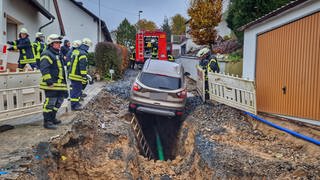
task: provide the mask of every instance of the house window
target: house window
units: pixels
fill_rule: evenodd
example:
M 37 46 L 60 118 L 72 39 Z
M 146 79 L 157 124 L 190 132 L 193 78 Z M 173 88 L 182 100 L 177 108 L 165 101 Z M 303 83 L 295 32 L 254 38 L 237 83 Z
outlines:
M 6 30 L 7 40 L 10 41 L 16 40 L 18 37 L 18 26 L 23 23 L 21 23 L 16 20 L 10 16 L 8 14 L 7 17 L 7 22 L 6 26 L 7 28 Z

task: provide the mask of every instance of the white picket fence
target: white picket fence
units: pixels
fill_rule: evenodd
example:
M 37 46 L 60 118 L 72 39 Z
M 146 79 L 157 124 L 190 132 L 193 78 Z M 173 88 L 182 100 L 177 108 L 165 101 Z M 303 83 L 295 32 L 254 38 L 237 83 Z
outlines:
M 208 77 L 209 91 L 210 99 L 227 105 L 244 111 L 250 112 L 257 115 L 256 100 L 256 94 L 254 82 L 249 80 L 233 76 L 222 74 L 209 72 Z
M 27 72 L 12 72 L 0 73 L 0 121 L 2 121 L 30 115 L 37 113 L 42 112 L 42 104 L 45 98 L 44 92 L 39 88 L 39 83 L 41 76 L 40 71 L 29 71 Z

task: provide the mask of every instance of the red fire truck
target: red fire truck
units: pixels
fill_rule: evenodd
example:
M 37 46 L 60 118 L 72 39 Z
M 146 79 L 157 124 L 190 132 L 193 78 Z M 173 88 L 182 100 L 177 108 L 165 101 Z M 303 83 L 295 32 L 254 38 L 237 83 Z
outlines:
M 167 51 L 166 33 L 161 31 L 140 31 L 140 32 L 136 34 L 136 63 L 140 64 L 144 63 L 146 59 L 148 59 L 152 57 L 152 53 L 154 50 L 157 54 L 157 58 L 156 56 L 155 59 L 164 60 L 168 60 Z

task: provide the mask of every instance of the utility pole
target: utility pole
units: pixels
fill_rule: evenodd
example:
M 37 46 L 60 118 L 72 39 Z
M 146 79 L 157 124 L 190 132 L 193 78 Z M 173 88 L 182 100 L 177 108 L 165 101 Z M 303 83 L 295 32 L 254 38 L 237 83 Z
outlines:
M 100 2 L 101 4 L 100 0 L 97 1 L 99 1 L 98 6 L 99 4 L 99 20 L 98 35 L 98 42 L 101 42 L 101 13 L 100 15 L 101 11 L 101 6 Z

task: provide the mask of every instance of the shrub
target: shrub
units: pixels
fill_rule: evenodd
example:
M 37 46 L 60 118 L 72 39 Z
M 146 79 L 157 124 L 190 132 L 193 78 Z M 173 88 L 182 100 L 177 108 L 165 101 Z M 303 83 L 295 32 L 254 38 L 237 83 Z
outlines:
M 121 74 L 123 74 L 124 70 L 128 68 L 129 62 L 129 56 L 127 47 L 120 45 L 118 45 L 118 47 L 121 51 L 121 57 L 122 59 L 120 71 L 121 71 Z
M 240 61 L 241 61 L 241 60 L 243 56 L 241 48 L 240 50 L 235 51 L 229 54 L 228 59 L 228 60 L 233 62 Z
M 117 47 L 118 46 L 110 42 L 101 42 L 96 45 L 95 50 L 95 54 L 94 59 L 97 69 L 98 73 L 103 77 L 110 77 L 109 69 L 113 69 L 114 71 L 113 79 L 116 79 L 122 77 L 122 73 L 123 73 L 121 66 L 122 62 L 122 58 L 121 49 Z
M 94 53 L 93 52 L 89 52 L 87 56 L 89 66 L 90 65 L 91 66 L 95 66 L 94 55 Z

